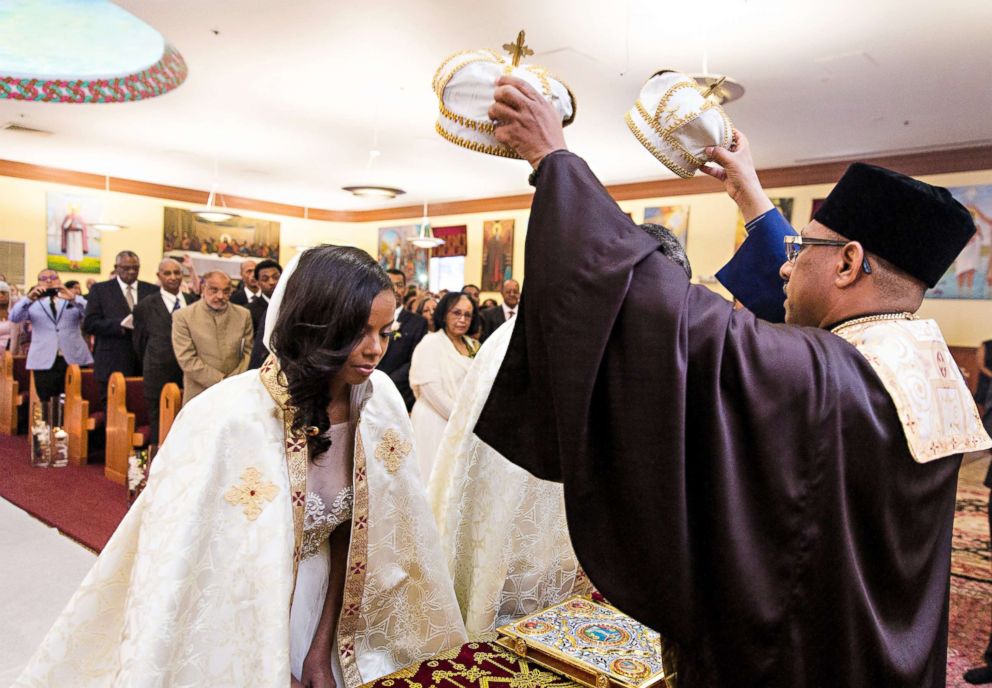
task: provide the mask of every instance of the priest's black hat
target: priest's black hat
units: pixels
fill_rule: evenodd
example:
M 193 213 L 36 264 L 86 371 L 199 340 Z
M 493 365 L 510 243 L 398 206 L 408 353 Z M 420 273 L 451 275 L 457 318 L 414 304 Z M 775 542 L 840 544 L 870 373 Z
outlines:
M 864 163 L 854 163 L 849 167 L 812 218 L 849 240 L 860 242 L 866 250 L 888 261 L 933 288 L 976 231 L 972 216 L 945 188 L 933 186 L 896 172 Z

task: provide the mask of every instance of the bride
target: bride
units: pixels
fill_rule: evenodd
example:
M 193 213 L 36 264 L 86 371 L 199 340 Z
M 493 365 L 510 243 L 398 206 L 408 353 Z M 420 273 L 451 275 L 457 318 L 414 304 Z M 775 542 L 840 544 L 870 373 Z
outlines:
M 355 687 L 466 641 L 465 633 L 432 518 L 422 491 L 404 402 L 387 376 L 375 370 L 392 330 L 395 303 L 388 277 L 368 254 L 355 248 L 324 246 L 308 250 L 289 266 L 269 305 L 266 334 L 272 355 L 262 368 L 227 380 L 199 395 L 182 410 L 153 464 L 148 484 L 15 685 L 20 686 L 141 686 L 162 685 Z

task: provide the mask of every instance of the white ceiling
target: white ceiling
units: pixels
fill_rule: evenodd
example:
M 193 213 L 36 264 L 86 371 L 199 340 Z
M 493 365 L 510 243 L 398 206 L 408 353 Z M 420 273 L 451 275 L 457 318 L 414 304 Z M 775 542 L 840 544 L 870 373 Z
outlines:
M 672 176 L 631 137 L 622 119 L 644 80 L 660 67 L 700 72 L 706 51 L 710 71 L 730 74 L 748 89 L 744 98 L 727 106 L 734 123 L 751 138 L 758 167 L 774 167 L 856 156 L 992 142 L 992 1 L 950 0 L 941 3 L 898 0 L 723 0 L 674 3 L 644 0 L 503 0 L 499 2 L 430 0 L 120 0 L 118 4 L 160 31 L 183 54 L 190 71 L 186 83 L 166 96 L 135 103 L 104 105 L 63 105 L 0 100 L 0 124 L 10 121 L 55 132 L 50 138 L 0 131 L 0 158 L 194 188 L 210 188 L 218 163 L 220 192 L 320 208 L 355 209 L 525 193 L 527 164 L 472 153 L 445 142 L 433 132 L 437 104 L 429 83 L 438 65 L 449 53 L 473 48 L 498 48 L 523 28 L 537 55 L 529 59 L 559 75 L 577 95 L 577 121 L 566 131 L 570 148 L 584 156 L 607 184 Z M 362 182 L 404 187 L 409 193 L 391 202 L 354 199 L 339 188 Z M 369 167 L 370 149 L 382 152 Z

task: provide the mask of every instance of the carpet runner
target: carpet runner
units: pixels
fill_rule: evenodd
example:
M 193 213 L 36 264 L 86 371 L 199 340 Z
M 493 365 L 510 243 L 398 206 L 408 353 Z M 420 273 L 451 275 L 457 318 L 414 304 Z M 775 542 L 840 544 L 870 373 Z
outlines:
M 31 468 L 29 461 L 29 445 L 27 437 L 23 436 L 0 436 L 0 495 L 44 523 L 57 529 L 67 536 L 96 552 L 100 552 L 127 511 L 127 490 L 123 487 L 104 478 L 102 463 L 60 468 Z

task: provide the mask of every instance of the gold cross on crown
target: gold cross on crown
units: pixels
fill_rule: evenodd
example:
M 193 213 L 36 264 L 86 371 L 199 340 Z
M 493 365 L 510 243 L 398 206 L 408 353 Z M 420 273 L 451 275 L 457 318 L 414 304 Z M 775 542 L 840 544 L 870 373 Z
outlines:
M 507 43 L 501 47 L 512 56 L 512 65 L 515 67 L 519 65 L 521 58 L 533 55 L 534 51 L 524 44 L 525 31 L 521 30 L 518 35 L 515 43 Z

